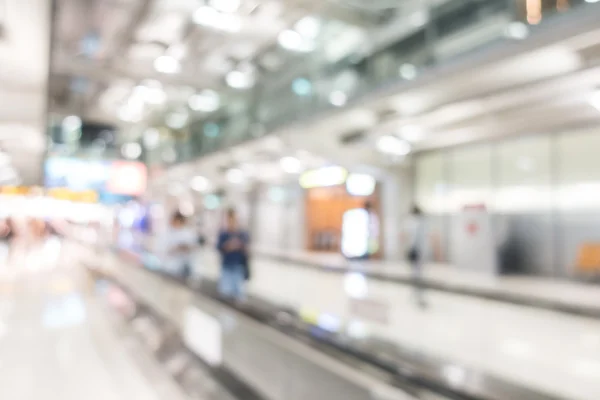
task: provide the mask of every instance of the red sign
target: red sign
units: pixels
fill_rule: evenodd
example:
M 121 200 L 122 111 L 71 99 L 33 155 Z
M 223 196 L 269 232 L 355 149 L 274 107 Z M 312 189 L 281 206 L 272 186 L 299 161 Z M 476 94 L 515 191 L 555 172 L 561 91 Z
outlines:
M 119 161 L 112 163 L 109 172 L 109 178 L 107 184 L 107 190 L 116 194 L 136 196 L 141 194 L 146 190 L 147 180 L 147 170 L 144 164 L 137 162 Z

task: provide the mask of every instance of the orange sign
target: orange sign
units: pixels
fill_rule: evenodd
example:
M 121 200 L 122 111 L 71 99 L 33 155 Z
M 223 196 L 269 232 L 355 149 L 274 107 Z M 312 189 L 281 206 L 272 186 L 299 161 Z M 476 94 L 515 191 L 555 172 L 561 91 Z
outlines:
M 91 190 L 83 191 L 73 191 L 69 189 L 63 188 L 54 188 L 48 190 L 47 196 L 58 200 L 62 200 L 69 201 L 87 203 L 96 203 L 98 200 L 98 195 L 95 191 Z

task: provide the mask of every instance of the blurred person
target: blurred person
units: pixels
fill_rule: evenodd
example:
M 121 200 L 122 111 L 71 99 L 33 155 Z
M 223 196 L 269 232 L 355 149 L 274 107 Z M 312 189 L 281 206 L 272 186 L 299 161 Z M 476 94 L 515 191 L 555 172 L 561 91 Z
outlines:
M 196 241 L 196 236 L 194 230 L 187 226 L 187 220 L 184 215 L 177 211 L 172 216 L 170 224 L 170 228 L 166 239 L 167 245 L 167 266 L 169 271 L 187 280 L 192 273 L 193 251 Z
M 418 206 L 413 205 L 410 215 L 406 219 L 404 227 L 405 242 L 407 251 L 406 257 L 410 263 L 414 288 L 414 294 L 417 304 L 424 309 L 427 305 L 424 295 L 423 282 L 423 267 L 427 234 L 426 229 L 425 219 L 421 210 Z
M 217 248 L 221 256 L 221 274 L 218 288 L 221 295 L 225 297 L 240 301 L 244 298 L 243 287 L 245 280 L 249 278 L 248 253 L 248 249 L 249 237 L 248 233 L 240 228 L 236 214 L 233 209 L 228 209 L 226 217 L 227 218 L 225 229 L 220 232 L 217 244 Z

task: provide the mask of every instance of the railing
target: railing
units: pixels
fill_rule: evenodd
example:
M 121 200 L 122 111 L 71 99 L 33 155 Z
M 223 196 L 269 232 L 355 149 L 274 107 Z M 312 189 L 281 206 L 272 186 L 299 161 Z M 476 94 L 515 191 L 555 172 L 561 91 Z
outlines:
M 240 93 L 235 107 L 227 105 L 220 110 L 218 114 L 190 123 L 186 141 L 187 152 L 179 152 L 177 161 L 186 161 L 275 131 L 282 126 L 343 106 L 380 88 L 413 80 L 430 68 L 498 43 L 524 39 L 559 14 L 566 14 L 570 10 L 581 7 L 596 7 L 583 0 L 539 0 L 535 1 L 515 0 L 448 0 L 435 2 L 417 15 L 413 12 L 398 16 L 396 24 L 406 24 L 406 28 L 396 41 L 366 56 L 352 55 L 333 64 L 327 62 L 316 54 L 311 55 L 305 71 L 291 76 L 282 76 L 290 71 L 263 77 L 256 87 L 245 93 Z

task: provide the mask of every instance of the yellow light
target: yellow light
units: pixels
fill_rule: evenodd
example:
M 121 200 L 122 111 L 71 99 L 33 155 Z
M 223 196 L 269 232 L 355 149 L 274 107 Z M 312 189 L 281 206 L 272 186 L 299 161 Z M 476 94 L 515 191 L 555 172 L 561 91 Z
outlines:
M 348 172 L 345 168 L 337 166 L 329 166 L 318 169 L 308 171 L 301 175 L 300 182 L 301 187 L 305 189 L 321 187 L 327 187 L 341 185 L 347 180 Z

